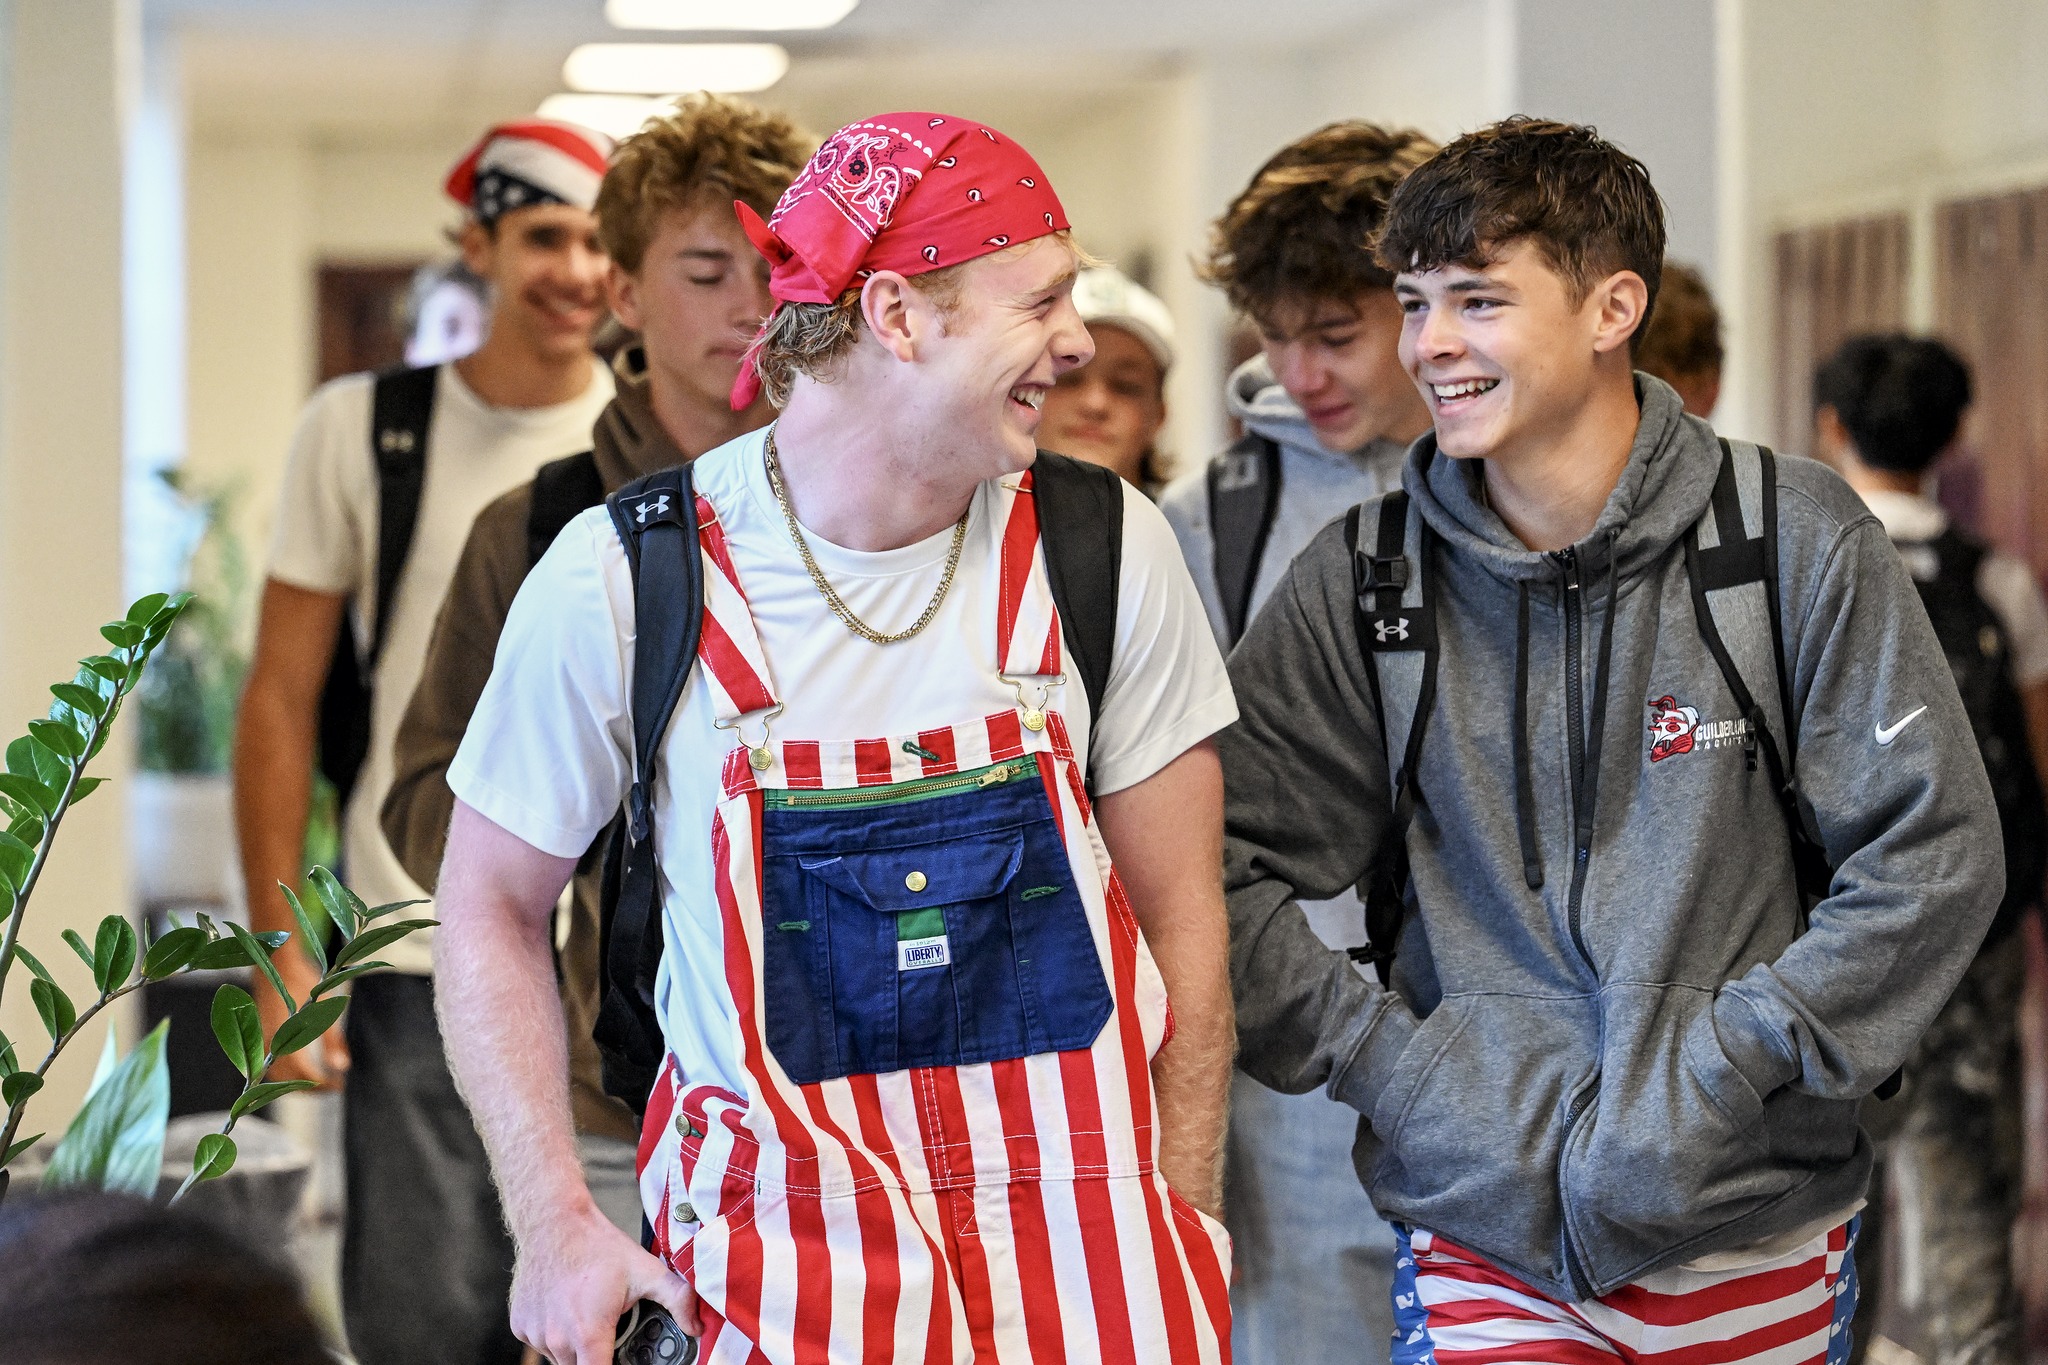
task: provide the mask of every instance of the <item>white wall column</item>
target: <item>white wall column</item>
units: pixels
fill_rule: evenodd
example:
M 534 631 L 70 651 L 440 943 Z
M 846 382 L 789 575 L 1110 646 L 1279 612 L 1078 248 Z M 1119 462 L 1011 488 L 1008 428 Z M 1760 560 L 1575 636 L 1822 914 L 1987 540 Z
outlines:
M 97 627 L 123 608 L 123 133 L 138 69 L 140 30 L 136 0 L 0 0 L 0 509 L 0 702 L 0 724 L 9 738 L 48 707 L 47 685 L 70 677 L 77 659 L 100 648 Z M 59 934 L 72 926 L 89 938 L 101 915 L 130 908 L 123 796 L 116 786 L 87 801 L 67 819 L 31 906 L 23 941 L 68 982 L 83 972 Z M 31 1127 L 60 1131 L 91 1073 L 100 1042 L 98 1032 L 75 1043 L 31 1111 Z M 0 1008 L 0 1027 L 38 1060 L 47 1042 L 18 969 Z M 118 779 L 127 775 L 129 744 L 115 744 L 98 760 L 97 773 Z

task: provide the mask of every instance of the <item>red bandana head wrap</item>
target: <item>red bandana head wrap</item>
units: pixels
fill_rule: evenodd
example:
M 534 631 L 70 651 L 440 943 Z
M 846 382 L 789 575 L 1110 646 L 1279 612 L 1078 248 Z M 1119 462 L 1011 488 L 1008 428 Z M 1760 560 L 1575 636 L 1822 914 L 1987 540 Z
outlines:
M 847 125 L 829 138 L 781 198 L 766 224 L 744 202 L 734 205 L 745 232 L 772 268 L 770 291 L 779 303 L 833 303 L 849 288 L 879 269 L 911 276 L 958 264 L 1069 227 L 1063 208 L 1036 161 L 1017 143 L 977 122 L 927 113 L 894 113 Z M 747 408 L 761 389 L 752 353 L 741 365 L 731 396 L 734 410 Z

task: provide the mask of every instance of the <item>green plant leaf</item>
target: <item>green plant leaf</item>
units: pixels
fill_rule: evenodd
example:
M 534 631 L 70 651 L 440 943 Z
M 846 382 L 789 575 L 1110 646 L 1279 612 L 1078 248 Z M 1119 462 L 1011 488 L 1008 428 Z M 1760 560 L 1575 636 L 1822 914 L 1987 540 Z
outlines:
M 31 998 L 53 1041 L 61 1040 L 76 1023 L 76 1008 L 68 995 L 52 981 L 39 978 L 30 983 Z
M 195 969 L 212 970 L 230 969 L 253 964 L 246 949 L 238 938 L 231 935 L 214 939 L 195 955 L 191 963 Z M 290 936 L 282 931 L 247 935 L 264 948 L 273 949 L 283 943 Z
M 147 625 L 169 601 L 168 595 L 161 593 L 150 593 L 136 600 L 126 613 L 125 621 L 139 625 Z
M 420 929 L 435 926 L 439 921 L 429 919 L 403 921 L 366 930 L 356 936 L 335 957 L 335 967 L 343 967 L 368 956 Z
M 272 960 L 266 945 L 248 930 L 237 924 L 230 923 L 229 927 L 238 942 L 242 943 L 251 962 L 263 972 L 281 1000 L 285 1003 L 288 1012 L 295 1012 L 299 1006 L 286 988 Z
M 150 980 L 160 979 L 173 973 L 190 964 L 195 956 L 208 942 L 205 932 L 195 927 L 186 926 L 169 930 L 150 945 L 144 956 L 143 973 Z
M 267 1082 L 249 1087 L 234 1103 L 230 1111 L 231 1118 L 238 1119 L 266 1106 L 284 1095 L 316 1087 L 317 1083 L 310 1080 L 294 1080 L 281 1082 Z
M 38 979 L 54 983 L 54 978 L 34 954 L 29 951 L 24 944 L 17 942 L 13 951 Z
M 331 972 L 320 981 L 309 995 L 309 999 L 316 999 L 338 988 L 358 976 L 374 970 L 387 969 L 390 964 L 379 961 L 353 964 L 349 967 Z
M 19 1068 L 14 1046 L 4 1033 L 0 1033 L 0 1079 L 16 1072 Z
M 74 683 L 57 683 L 49 689 L 60 702 L 95 719 L 102 717 L 106 711 L 109 702 L 96 691 Z
M 339 928 L 345 940 L 352 938 L 363 926 L 368 912 L 362 901 L 344 886 L 339 881 L 329 869 L 323 866 L 316 866 L 308 873 L 308 882 L 320 901 L 330 921 Z
M 194 1182 L 217 1178 L 227 1173 L 235 1163 L 238 1153 L 234 1140 L 225 1133 L 208 1133 L 199 1140 L 195 1152 L 193 1171 Z
M 300 929 L 302 947 L 314 961 L 323 974 L 327 969 L 327 956 L 323 940 L 325 935 L 315 925 L 300 899 L 290 887 L 280 882 L 279 887 Z
M 224 984 L 215 991 L 210 1013 L 213 1032 L 231 1064 L 248 1080 L 254 1081 L 264 1069 L 264 1049 L 260 1014 L 253 999 L 248 992 L 233 984 Z
M 25 879 L 27 871 L 33 864 L 37 850 L 8 831 L 0 830 L 0 873 L 6 876 L 11 886 L 19 887 Z
M 132 924 L 122 914 L 110 914 L 102 919 L 97 933 L 91 959 L 95 984 L 103 995 L 126 983 L 135 968 L 138 949 L 138 937 Z
M 31 847 L 40 847 L 47 831 L 45 824 L 36 813 L 27 813 L 16 818 L 9 826 L 7 832 Z
M 0 774 L 0 793 L 46 816 L 55 811 L 61 793 L 46 786 L 32 776 L 13 772 Z
M 119 660 L 106 655 L 94 655 L 80 660 L 81 666 L 95 675 L 118 688 L 127 680 L 128 666 Z
M 44 1086 L 44 1078 L 31 1071 L 17 1070 L 0 1080 L 0 1105 L 9 1109 L 38 1092 Z
M 132 649 L 141 643 L 145 634 L 144 626 L 137 623 L 124 621 L 107 624 L 101 628 L 100 633 L 111 643 L 122 649 Z
M 303 1048 L 317 1039 L 331 1027 L 348 1005 L 346 996 L 332 996 L 318 1001 L 311 1001 L 291 1015 L 278 1029 L 271 1042 L 273 1057 L 284 1056 Z
M 83 1186 L 150 1196 L 158 1185 L 170 1104 L 169 1076 L 164 1054 L 167 1020 L 151 1031 L 112 1071 L 85 1102 L 53 1153 L 43 1181 L 44 1189 Z
M 83 800 L 102 785 L 105 779 L 96 777 L 82 777 L 77 782 L 73 792 L 73 804 Z
M 40 1141 L 46 1134 L 39 1133 L 29 1137 L 18 1140 L 3 1153 L 0 1153 L 0 1169 L 4 1169 L 17 1157 Z
M 89 970 L 95 969 L 93 950 L 75 930 L 67 928 L 61 933 L 64 940 L 83 961 Z
M 32 738 L 64 759 L 76 760 L 85 754 L 86 740 L 69 725 L 53 720 L 31 720 L 27 727 Z
M 390 903 L 371 908 L 363 912 L 365 920 L 372 921 L 405 909 L 431 903 L 426 897 Z

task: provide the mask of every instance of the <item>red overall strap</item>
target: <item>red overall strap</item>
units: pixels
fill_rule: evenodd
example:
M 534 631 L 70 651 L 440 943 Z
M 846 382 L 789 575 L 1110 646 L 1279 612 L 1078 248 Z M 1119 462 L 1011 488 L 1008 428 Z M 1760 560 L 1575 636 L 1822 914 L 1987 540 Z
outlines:
M 701 493 L 697 499 L 700 544 L 704 560 L 704 615 L 700 653 L 710 679 L 716 720 L 728 726 L 742 717 L 773 708 L 777 704 L 764 651 L 730 555 L 722 525 L 712 504 Z
M 1038 570 L 1040 537 L 1032 471 L 1026 471 L 1017 481 L 1013 491 L 1007 483 L 1000 488 L 1009 497 L 1004 516 L 1000 549 L 997 630 L 997 651 L 1000 673 L 1012 677 L 1054 676 L 1063 672 L 1060 627 L 1047 580 Z

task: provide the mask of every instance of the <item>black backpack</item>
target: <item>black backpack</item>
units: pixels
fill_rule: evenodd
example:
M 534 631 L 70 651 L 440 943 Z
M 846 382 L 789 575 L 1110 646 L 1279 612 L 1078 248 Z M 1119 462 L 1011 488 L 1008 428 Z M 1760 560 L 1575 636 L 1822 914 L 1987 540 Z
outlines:
M 600 907 L 599 1012 L 594 1028 L 606 1090 L 643 1115 L 666 1051 L 654 1001 L 655 976 L 663 951 L 661 897 L 653 835 L 653 809 L 660 745 L 697 659 L 703 607 L 695 496 L 690 467 L 684 464 L 634 481 L 605 499 L 631 566 L 635 591 L 636 641 L 630 699 L 634 722 L 634 782 L 607 836 Z M 1124 509 L 1122 481 L 1108 469 L 1041 451 L 1033 468 L 1043 550 L 1073 669 L 1080 675 L 1092 714 L 1098 714 L 1113 660 Z
M 378 504 L 375 591 L 369 604 L 370 634 L 366 649 L 357 640 L 352 613 L 345 611 L 320 701 L 317 723 L 319 769 L 336 788 L 338 809 L 345 809 L 369 750 L 375 670 L 386 638 L 389 616 L 413 541 L 424 482 L 427 443 L 439 367 L 389 369 L 378 373 L 373 383 L 370 446 L 376 469 Z
M 1988 947 L 2015 931 L 2025 911 L 2038 902 L 2048 867 L 2048 810 L 2032 756 L 2024 704 L 2013 678 L 2009 639 L 2001 620 L 1977 590 L 1978 572 L 1989 551 L 1984 544 L 1951 527 L 1931 541 L 1898 543 L 1948 661 L 1976 738 L 1997 805 L 2004 839 L 2007 878 L 2005 895 L 1985 942 Z
M 1795 877 L 1803 911 L 1828 895 L 1833 872 L 1803 808 L 1796 781 L 1797 730 L 1785 670 L 1778 587 L 1777 489 L 1774 454 L 1766 447 L 1721 440 L 1722 459 L 1709 506 L 1682 541 L 1696 624 L 1748 728 L 1745 755 L 1749 770 L 1766 770 L 1790 833 Z M 1419 783 L 1422 743 L 1435 697 L 1438 652 L 1431 581 L 1437 538 L 1420 517 L 1410 516 L 1408 494 L 1399 490 L 1353 508 L 1345 520 L 1354 571 L 1356 631 L 1367 656 L 1367 676 L 1391 768 L 1392 816 L 1360 886 L 1367 942 L 1348 951 L 1355 961 L 1372 963 L 1383 986 L 1389 984 L 1396 944 L 1404 923 L 1409 873 L 1407 838 Z M 1361 537 L 1368 512 L 1376 525 L 1370 549 Z M 1880 1099 L 1897 1091 L 1896 1076 L 1879 1088 Z
M 1281 449 L 1273 440 L 1250 432 L 1212 459 L 1206 471 L 1206 487 L 1213 553 L 1213 573 L 1226 625 L 1226 648 L 1240 640 L 1250 619 L 1254 587 L 1280 499 L 1282 471 Z

